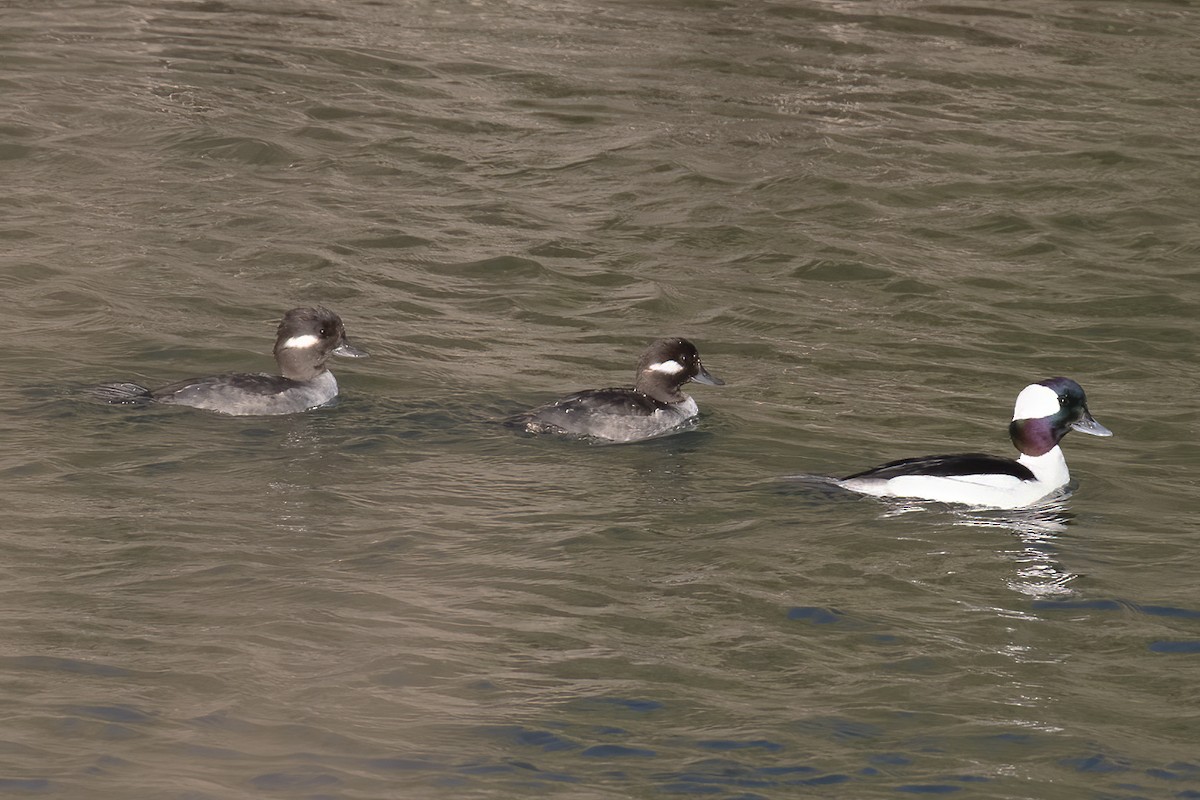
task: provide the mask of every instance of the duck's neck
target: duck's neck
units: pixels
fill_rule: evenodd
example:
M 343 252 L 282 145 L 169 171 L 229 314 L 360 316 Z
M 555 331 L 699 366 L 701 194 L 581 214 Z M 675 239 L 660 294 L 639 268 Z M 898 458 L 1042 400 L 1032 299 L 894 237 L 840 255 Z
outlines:
M 292 380 L 304 382 L 312 380 L 327 371 L 324 360 L 314 364 L 311 354 L 293 352 L 285 349 L 276 352 L 276 359 L 281 375 Z
M 661 402 L 672 404 L 683 402 L 688 398 L 681 390 L 679 385 L 672 380 L 664 379 L 665 376 L 647 370 L 639 372 L 634 389 Z
M 1060 447 L 1056 445 L 1042 455 L 1035 456 L 1023 453 L 1016 461 L 1028 468 L 1034 475 L 1038 482 L 1046 484 L 1050 488 L 1058 488 L 1067 484 L 1070 478 L 1068 467 Z

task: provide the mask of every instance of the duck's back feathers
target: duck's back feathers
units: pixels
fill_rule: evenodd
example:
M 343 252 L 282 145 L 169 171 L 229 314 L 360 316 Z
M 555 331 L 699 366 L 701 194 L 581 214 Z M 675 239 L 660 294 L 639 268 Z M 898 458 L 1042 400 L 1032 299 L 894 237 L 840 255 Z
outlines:
M 302 382 L 288 378 L 261 373 L 228 373 L 204 378 L 195 378 L 177 382 L 152 391 L 154 398 L 157 402 L 191 405 L 202 396 L 210 393 L 241 394 L 256 396 L 267 396 L 298 387 Z
M 544 407 L 557 409 L 563 412 L 582 411 L 630 416 L 648 416 L 661 409 L 669 407 L 668 403 L 658 400 L 644 393 L 628 388 L 619 388 L 615 387 L 582 391 L 572 394 Z
M 659 435 L 677 427 L 696 415 L 695 403 L 689 398 L 678 404 L 666 403 L 630 388 L 607 388 L 579 392 L 507 419 L 506 424 L 533 434 L 561 434 L 590 437 L 615 441 L 629 441 Z
M 977 453 L 917 457 L 893 461 L 847 477 L 841 480 L 887 480 L 901 476 L 951 477 L 963 477 L 973 475 L 1009 475 L 1020 480 L 1031 481 L 1037 479 L 1031 470 L 1013 459 Z
M 317 408 L 332 403 L 338 392 L 337 381 L 327 369 L 311 380 L 301 381 L 265 374 L 233 373 L 173 384 L 154 391 L 153 398 L 158 403 L 182 405 L 239 416 L 250 415 L 273 415 Z

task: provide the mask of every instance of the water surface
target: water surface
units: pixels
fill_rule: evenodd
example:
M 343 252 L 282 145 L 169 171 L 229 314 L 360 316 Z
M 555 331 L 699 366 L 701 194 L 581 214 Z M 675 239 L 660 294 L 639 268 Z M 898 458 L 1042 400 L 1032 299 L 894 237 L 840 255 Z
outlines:
M 1196 320 L 1200 311 L 1196 14 L 1189 3 L 659 2 L 320 3 L 10 2 L 0 29 L 1 284 L 11 345 L 0 365 L 3 524 L 0 788 L 6 795 L 103 798 L 828 797 L 1185 798 L 1200 792 L 1200 603 L 1196 591 Z M 1036 514 L 967 513 L 841 496 L 785 476 L 846 473 L 901 456 L 962 450 L 1006 453 L 1010 406 L 1024 384 L 1060 373 L 1078 379 L 1113 440 L 1071 435 L 1064 444 L 1079 490 Z M 338 362 L 339 406 L 289 418 L 227 418 L 181 409 L 132 410 L 88 403 L 82 388 L 114 379 L 160 384 L 211 371 L 267 369 L 274 323 L 288 307 L 319 302 L 338 310 L 369 360 Z M 641 348 L 658 335 L 689 336 L 726 387 L 697 386 L 699 429 L 635 446 L 607 447 L 515 437 L 494 419 L 576 389 L 628 383 Z

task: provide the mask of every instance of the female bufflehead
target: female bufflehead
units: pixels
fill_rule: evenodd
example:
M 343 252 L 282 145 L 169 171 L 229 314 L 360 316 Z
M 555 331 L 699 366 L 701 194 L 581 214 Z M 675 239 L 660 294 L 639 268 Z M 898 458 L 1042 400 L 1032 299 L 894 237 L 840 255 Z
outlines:
M 1018 396 L 1009 430 L 1012 442 L 1022 454 L 1017 460 L 982 454 L 968 454 L 920 457 L 896 461 L 841 479 L 838 484 L 853 491 L 876 496 L 903 497 L 1005 509 L 1028 507 L 1064 487 L 1071 477 L 1058 442 L 1072 429 L 1106 438 L 1113 434 L 1090 415 L 1083 389 L 1072 379 L 1056 376 L 1027 386 Z
M 336 313 L 322 307 L 292 309 L 285 314 L 278 328 L 274 353 L 281 375 L 233 373 L 186 380 L 153 390 L 131 383 L 105 385 L 97 388 L 96 395 L 110 403 L 139 404 L 158 403 L 188 406 L 233 415 L 279 415 L 305 411 L 330 403 L 338 394 L 337 381 L 324 365 L 330 355 L 361 357 L 368 355 L 348 343 L 342 321 Z
M 659 436 L 677 429 L 699 415 L 695 401 L 681 391 L 681 386 L 689 381 L 722 386 L 723 381 L 708 373 L 702 364 L 696 347 L 684 338 L 669 338 L 654 341 L 640 358 L 634 387 L 599 389 L 583 391 L 508 419 L 505 423 L 533 434 L 546 433 L 594 438 L 614 442 L 631 442 Z

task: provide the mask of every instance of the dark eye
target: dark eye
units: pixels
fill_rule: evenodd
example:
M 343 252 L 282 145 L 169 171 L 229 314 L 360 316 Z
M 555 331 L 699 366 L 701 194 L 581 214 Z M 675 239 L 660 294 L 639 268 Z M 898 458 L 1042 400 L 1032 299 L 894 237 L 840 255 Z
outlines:
M 1067 405 L 1069 399 L 1067 396 L 1063 395 L 1058 398 L 1061 407 Z

